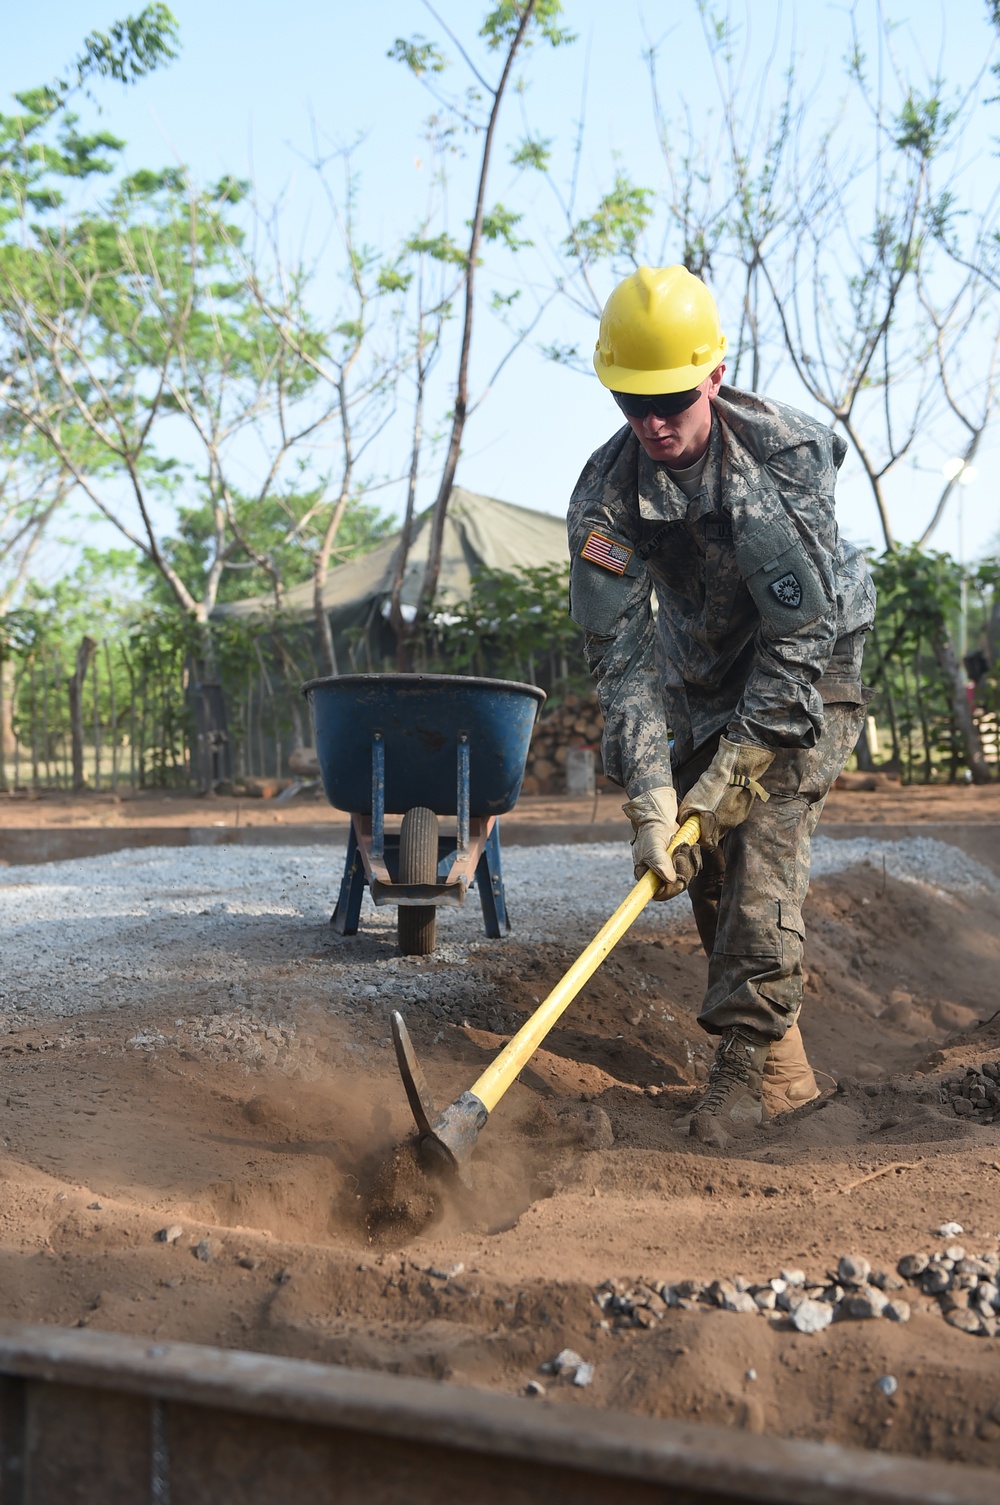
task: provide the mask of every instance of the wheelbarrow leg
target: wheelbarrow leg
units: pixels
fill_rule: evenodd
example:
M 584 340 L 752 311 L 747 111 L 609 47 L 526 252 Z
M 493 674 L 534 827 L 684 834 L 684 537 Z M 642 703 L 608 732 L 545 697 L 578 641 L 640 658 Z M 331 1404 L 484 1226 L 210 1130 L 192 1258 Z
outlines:
M 510 922 L 507 914 L 501 866 L 499 827 L 498 822 L 493 825 L 476 868 L 476 878 L 486 933 L 489 938 L 497 938 L 510 931 Z
M 344 874 L 336 907 L 331 919 L 331 925 L 340 936 L 353 936 L 357 934 L 361 907 L 366 881 L 365 873 L 353 821 L 350 830 Z

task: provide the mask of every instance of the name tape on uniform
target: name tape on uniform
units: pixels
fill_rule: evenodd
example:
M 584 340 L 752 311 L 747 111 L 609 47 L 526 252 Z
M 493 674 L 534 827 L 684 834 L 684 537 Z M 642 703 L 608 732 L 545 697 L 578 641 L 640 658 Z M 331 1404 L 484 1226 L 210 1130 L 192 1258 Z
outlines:
M 632 555 L 633 550 L 593 530 L 589 535 L 581 552 L 581 557 L 619 575 L 624 574 Z

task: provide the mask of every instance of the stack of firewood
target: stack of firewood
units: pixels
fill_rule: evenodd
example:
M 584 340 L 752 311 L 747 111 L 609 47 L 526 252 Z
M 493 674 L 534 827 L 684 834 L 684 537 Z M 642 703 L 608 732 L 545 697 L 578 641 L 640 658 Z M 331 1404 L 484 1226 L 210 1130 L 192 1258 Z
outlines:
M 533 732 L 522 790 L 522 794 L 560 794 L 565 792 L 565 776 L 564 769 L 568 748 L 588 748 L 594 751 L 599 782 L 603 782 L 600 754 L 603 720 L 595 694 L 584 697 L 569 692 L 553 710 L 545 709 Z

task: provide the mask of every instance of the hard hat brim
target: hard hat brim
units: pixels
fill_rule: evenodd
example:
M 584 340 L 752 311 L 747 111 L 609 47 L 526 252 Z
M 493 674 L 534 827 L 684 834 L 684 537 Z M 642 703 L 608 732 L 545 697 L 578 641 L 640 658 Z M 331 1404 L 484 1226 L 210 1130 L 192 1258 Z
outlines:
M 723 335 L 720 342 L 704 361 L 698 364 L 663 370 L 635 370 L 612 364 L 603 364 L 598 346 L 593 359 L 594 368 L 602 384 L 612 390 L 643 396 L 674 393 L 692 389 L 706 380 L 724 359 L 728 342 Z

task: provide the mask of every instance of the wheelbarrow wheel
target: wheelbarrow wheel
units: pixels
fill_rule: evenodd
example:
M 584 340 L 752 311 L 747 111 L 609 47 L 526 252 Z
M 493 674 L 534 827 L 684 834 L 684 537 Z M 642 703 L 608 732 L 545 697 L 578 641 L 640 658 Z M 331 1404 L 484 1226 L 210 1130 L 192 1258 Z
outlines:
M 414 807 L 404 814 L 401 825 L 399 853 L 399 882 L 403 884 L 418 883 L 434 884 L 437 880 L 439 828 L 438 814 L 426 807 Z M 402 955 L 430 955 L 434 950 L 436 935 L 436 910 L 434 906 L 414 905 L 398 905 L 398 943 Z

